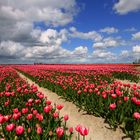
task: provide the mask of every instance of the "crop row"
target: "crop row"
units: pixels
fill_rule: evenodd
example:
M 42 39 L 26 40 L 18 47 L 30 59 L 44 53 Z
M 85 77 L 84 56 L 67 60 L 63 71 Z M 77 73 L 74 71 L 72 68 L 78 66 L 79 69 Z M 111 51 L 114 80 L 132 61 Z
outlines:
M 66 69 L 53 65 L 54 68 L 46 66 L 20 66 L 16 67 L 24 74 L 33 80 L 40 85 L 53 91 L 67 100 L 71 101 L 75 104 L 81 109 L 85 110 L 88 114 L 92 114 L 96 116 L 103 117 L 107 123 L 109 123 L 111 127 L 115 129 L 115 128 L 120 127 L 124 132 L 127 136 L 137 140 L 140 136 L 140 87 L 136 84 L 129 84 L 115 81 L 110 72 L 112 70 L 105 68 L 105 70 L 101 69 L 91 70 L 83 70 L 82 67 L 79 71 L 75 65 L 75 69 Z M 122 70 L 120 68 L 119 72 L 126 72 L 127 68 L 123 67 Z M 129 70 L 127 72 L 129 75 Z
M 27 84 L 25 80 L 21 79 L 18 75 L 17 72 L 10 67 L 1 67 L 0 70 L 0 139 L 3 140 L 25 140 L 23 139 L 30 140 L 54 140 L 68 140 L 72 139 L 73 133 L 73 127 L 68 128 L 67 126 L 67 122 L 69 118 L 69 116 L 68 115 L 60 116 L 60 112 L 63 107 L 63 105 L 59 104 L 54 104 L 53 106 L 51 101 L 46 97 L 45 98 L 43 93 L 39 92 L 36 86 Z M 88 129 L 80 125 L 76 125 L 76 130 L 80 139 L 80 134 L 84 140 L 85 137 L 88 133 Z

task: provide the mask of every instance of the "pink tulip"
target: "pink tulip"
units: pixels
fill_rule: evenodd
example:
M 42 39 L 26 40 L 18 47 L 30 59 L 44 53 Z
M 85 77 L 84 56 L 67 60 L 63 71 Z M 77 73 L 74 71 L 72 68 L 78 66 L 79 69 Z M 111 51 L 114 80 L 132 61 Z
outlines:
M 64 121 L 66 121 L 70 118 L 69 117 L 68 115 L 64 115 Z
M 51 105 L 51 101 L 49 100 L 47 100 L 46 103 L 47 105 Z
M 4 123 L 4 117 L 2 116 L 0 116 L 0 124 Z
M 36 117 L 39 121 L 43 121 L 43 115 L 38 113 L 37 112 Z
M 84 136 L 88 135 L 89 129 L 88 129 L 85 127 L 81 127 L 80 129 L 80 133 L 83 137 Z
M 24 127 L 22 126 L 17 126 L 16 129 L 16 134 L 18 135 L 22 135 L 24 132 Z
M 80 130 L 82 126 L 80 124 L 76 126 L 75 130 L 78 132 L 80 132 Z
M 37 110 L 33 110 L 33 114 L 35 115 L 39 112 Z
M 116 104 L 114 103 L 112 104 L 110 104 L 110 109 L 113 110 L 116 108 Z
M 52 106 L 50 105 L 45 107 L 44 106 L 44 111 L 45 113 L 49 113 L 52 109 Z
M 23 108 L 21 112 L 24 114 L 26 114 L 28 112 L 28 108 Z
M 28 114 L 27 117 L 28 120 L 31 120 L 33 116 L 33 114 Z
M 140 113 L 136 112 L 133 114 L 134 119 L 135 118 L 136 119 L 140 119 Z
M 58 112 L 54 112 L 53 115 L 54 118 L 58 118 L 59 117 L 59 113 Z
M 64 129 L 60 127 L 59 126 L 56 130 L 57 135 L 59 138 L 63 136 L 64 134 Z
M 37 131 L 36 129 L 37 133 L 38 134 L 40 134 L 38 135 L 42 134 L 42 128 L 41 127 L 37 127 Z
M 6 130 L 10 132 L 11 131 L 14 129 L 15 125 L 15 124 L 12 123 L 6 126 Z
M 61 110 L 64 106 L 60 104 L 61 105 L 57 105 L 56 108 L 59 110 Z
M 13 113 L 18 113 L 18 111 L 19 113 L 18 108 L 14 108 L 16 109 L 13 109 Z
M 69 130 L 70 133 L 73 133 L 73 127 L 70 127 Z
M 128 95 L 127 97 L 126 95 L 124 98 L 124 101 L 128 101 L 129 99 Z

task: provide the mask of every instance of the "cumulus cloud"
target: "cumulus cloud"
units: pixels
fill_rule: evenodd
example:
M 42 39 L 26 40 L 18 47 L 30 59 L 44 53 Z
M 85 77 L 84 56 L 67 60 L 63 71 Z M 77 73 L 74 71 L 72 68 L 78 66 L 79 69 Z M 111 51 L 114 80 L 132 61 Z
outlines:
M 118 33 L 118 29 L 113 27 L 107 27 L 105 28 L 100 30 L 100 32 L 107 33 L 107 34 Z
M 70 36 L 74 38 L 78 38 L 87 40 L 100 41 L 102 38 L 102 36 L 98 33 L 96 31 L 82 32 L 76 31 L 78 30 L 74 27 L 71 27 L 70 30 Z
M 140 32 L 136 32 L 138 33 L 132 34 L 132 39 L 139 40 L 140 40 Z
M 121 43 L 119 40 L 111 37 L 107 37 L 109 38 L 104 38 L 102 41 L 94 43 L 93 46 L 93 48 L 100 49 L 105 49 L 106 48 L 119 46 Z
M 43 43 L 48 43 L 50 45 L 54 43 L 55 41 L 55 44 L 60 45 L 63 43 L 61 42 L 67 41 L 67 31 L 64 29 L 63 29 L 59 32 L 55 31 L 57 30 L 51 29 L 49 29 L 41 33 L 41 37 L 40 35 L 39 40 Z
M 122 50 L 120 56 L 124 58 L 129 56 L 130 55 L 128 50 Z
M 10 58 L 14 57 L 12 58 L 16 57 L 20 57 L 21 51 L 25 48 L 19 43 L 18 43 L 11 41 L 2 41 L 0 44 L 0 57 L 4 56 L 5 57 L 12 57 Z
M 88 51 L 88 48 L 85 46 L 78 46 L 80 47 L 76 47 L 72 53 L 73 54 L 79 57 L 80 55 L 80 57 L 83 56 L 83 57 L 87 55 Z
M 113 8 L 116 12 L 117 13 L 121 15 L 124 15 L 130 12 L 135 12 L 140 10 L 140 0 L 120 0 L 116 3 L 115 4 Z
M 98 49 L 92 52 L 94 53 L 92 55 L 94 56 L 92 57 L 100 61 L 104 62 L 108 61 L 106 62 L 114 62 L 112 61 L 116 60 L 116 58 L 115 54 L 109 51 L 102 50 L 98 50 Z
M 31 1 L 25 0 L 19 3 L 19 1 L 18 0 L 14 0 L 10 1 L 9 0 L 5 0 L 1 5 L 0 7 L 0 11 L 1 15 L 0 18 L 6 19 L 9 20 L 9 19 L 15 21 L 27 21 L 31 22 L 36 21 L 44 21 L 46 24 L 51 25 L 57 26 L 60 25 L 65 25 L 69 23 L 73 20 L 73 16 L 74 16 L 76 11 L 75 10 L 76 4 L 75 0 L 70 0 L 72 1 L 66 0 L 39 0 L 41 1 L 35 0 L 29 0 Z
M 140 55 L 140 45 L 136 45 L 135 47 L 134 45 L 132 49 L 134 53 L 139 53 Z
M 0 41 L 7 40 L 12 40 L 16 42 L 24 42 L 31 43 L 35 41 L 34 39 L 33 41 L 30 35 L 33 29 L 33 23 L 42 21 L 47 26 L 55 27 L 58 26 L 63 26 L 68 24 L 73 21 L 74 16 L 78 13 L 78 7 L 75 0 L 70 0 L 72 1 L 66 0 L 29 0 L 31 1 L 25 0 L 20 2 L 17 0 L 5 0 L 0 2 Z

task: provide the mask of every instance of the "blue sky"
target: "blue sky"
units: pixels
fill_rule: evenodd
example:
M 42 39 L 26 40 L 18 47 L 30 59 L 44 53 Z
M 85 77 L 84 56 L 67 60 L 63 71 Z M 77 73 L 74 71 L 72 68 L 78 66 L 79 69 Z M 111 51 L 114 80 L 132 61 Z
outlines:
M 0 0 L 0 12 L 2 13 L 0 16 L 0 63 L 32 63 L 36 61 L 46 63 L 130 63 L 135 60 L 140 58 L 140 21 L 139 23 L 140 15 L 140 1 L 138 0 L 77 0 L 40 0 L 42 1 L 34 0 L 26 0 L 20 3 L 17 2 L 17 0 L 6 0 L 4 1 Z

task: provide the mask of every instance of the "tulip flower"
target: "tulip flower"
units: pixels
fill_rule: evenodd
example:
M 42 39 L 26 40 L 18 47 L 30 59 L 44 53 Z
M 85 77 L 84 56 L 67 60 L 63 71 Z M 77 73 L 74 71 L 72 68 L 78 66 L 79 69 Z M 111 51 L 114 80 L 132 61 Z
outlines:
M 12 124 L 8 124 L 6 127 L 7 132 L 8 131 L 12 131 L 14 129 L 15 125 L 16 124 L 10 123 Z
M 59 138 L 63 136 L 64 134 L 64 129 L 60 127 L 59 126 L 56 130 L 56 133 Z
M 136 112 L 133 114 L 134 119 L 135 118 L 136 119 L 140 119 L 140 113 Z
M 52 106 L 50 105 L 45 107 L 44 106 L 44 111 L 45 113 L 49 113 L 52 109 Z
M 88 135 L 89 129 L 87 129 L 87 128 L 82 126 L 81 128 L 80 126 L 80 133 L 83 137 L 84 136 Z
M 42 130 L 43 131 L 41 127 L 37 127 L 37 131 L 36 129 L 37 133 L 38 134 L 40 134 L 38 135 L 42 134 Z
M 112 104 L 110 104 L 110 109 L 113 110 L 116 108 L 116 104 L 114 103 Z
M 18 135 L 22 135 L 24 132 L 24 127 L 22 126 L 17 126 L 16 129 L 16 134 Z
M 64 115 L 64 121 L 66 121 L 70 118 L 69 117 L 68 115 Z
M 60 104 L 55 107 L 59 110 L 61 110 L 64 106 Z

